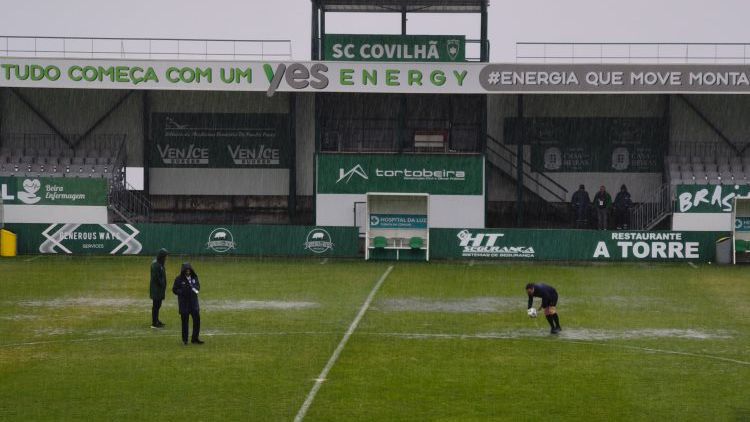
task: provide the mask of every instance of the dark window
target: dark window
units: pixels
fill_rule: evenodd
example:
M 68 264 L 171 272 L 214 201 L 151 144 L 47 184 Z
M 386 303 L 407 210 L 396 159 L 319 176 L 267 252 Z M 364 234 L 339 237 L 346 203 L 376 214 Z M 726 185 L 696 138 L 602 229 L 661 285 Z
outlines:
M 317 105 L 321 127 L 321 151 L 362 152 L 480 152 L 481 118 L 483 96 L 433 95 L 351 94 L 319 94 Z

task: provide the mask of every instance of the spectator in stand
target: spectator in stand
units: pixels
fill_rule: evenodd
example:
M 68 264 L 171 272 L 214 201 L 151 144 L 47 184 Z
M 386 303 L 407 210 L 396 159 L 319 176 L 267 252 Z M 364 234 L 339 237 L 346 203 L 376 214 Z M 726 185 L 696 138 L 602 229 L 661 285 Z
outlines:
M 587 193 L 584 186 L 582 183 L 572 197 L 571 202 L 576 218 L 576 228 L 585 228 L 588 224 L 588 218 L 589 206 L 591 202 L 588 192 Z
M 608 227 L 608 213 L 612 202 L 611 197 L 603 185 L 602 185 L 597 193 L 594 197 L 593 204 L 596 210 L 598 226 L 596 227 L 600 230 L 606 230 Z
M 614 203 L 615 218 L 616 222 L 616 228 L 619 230 L 625 230 L 629 229 L 630 217 L 630 209 L 632 206 L 631 196 L 627 189 L 626 185 L 622 184 L 620 190 L 616 196 Z

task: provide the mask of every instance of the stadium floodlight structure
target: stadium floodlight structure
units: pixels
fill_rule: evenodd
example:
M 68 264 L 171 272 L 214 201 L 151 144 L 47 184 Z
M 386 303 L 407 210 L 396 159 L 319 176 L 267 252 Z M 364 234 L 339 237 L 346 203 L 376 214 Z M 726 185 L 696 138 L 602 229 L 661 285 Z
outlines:
M 401 15 L 401 35 L 407 35 L 407 14 L 414 13 L 435 13 L 464 14 L 469 13 L 480 14 L 480 40 L 467 40 L 467 43 L 474 42 L 480 45 L 479 62 L 489 62 L 488 26 L 487 9 L 489 5 L 489 0 L 311 0 L 312 6 L 312 35 L 311 58 L 315 60 L 322 60 L 322 49 L 326 33 L 325 22 L 326 13 L 397 13 Z

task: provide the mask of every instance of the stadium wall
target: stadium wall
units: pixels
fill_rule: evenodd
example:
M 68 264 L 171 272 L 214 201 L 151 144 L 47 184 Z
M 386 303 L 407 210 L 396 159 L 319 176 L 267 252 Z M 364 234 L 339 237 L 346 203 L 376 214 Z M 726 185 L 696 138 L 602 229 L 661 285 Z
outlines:
M 213 225 L 135 224 L 9 224 L 6 228 L 18 234 L 18 254 L 96 254 L 153 255 L 164 246 L 174 255 L 222 255 L 316 257 L 362 257 L 358 228 L 352 227 L 241 225 L 218 226 Z M 613 261 L 678 261 L 712 262 L 716 256 L 716 242 L 731 233 L 722 231 L 659 231 L 653 232 L 623 231 L 504 229 L 432 228 L 429 233 L 431 259 L 483 260 L 576 261 L 606 262 Z

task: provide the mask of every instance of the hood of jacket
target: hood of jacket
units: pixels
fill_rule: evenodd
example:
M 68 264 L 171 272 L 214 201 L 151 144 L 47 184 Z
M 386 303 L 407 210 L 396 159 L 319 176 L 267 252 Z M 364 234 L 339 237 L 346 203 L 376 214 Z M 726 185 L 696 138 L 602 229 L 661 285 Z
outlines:
M 197 275 L 189 262 L 186 262 L 182 264 L 180 272 L 181 276 L 182 274 L 183 276 L 186 269 L 190 269 L 194 277 L 197 277 Z
M 165 259 L 168 254 L 168 252 L 166 249 L 162 248 L 161 248 L 158 253 L 156 257 L 157 262 L 163 263 Z

